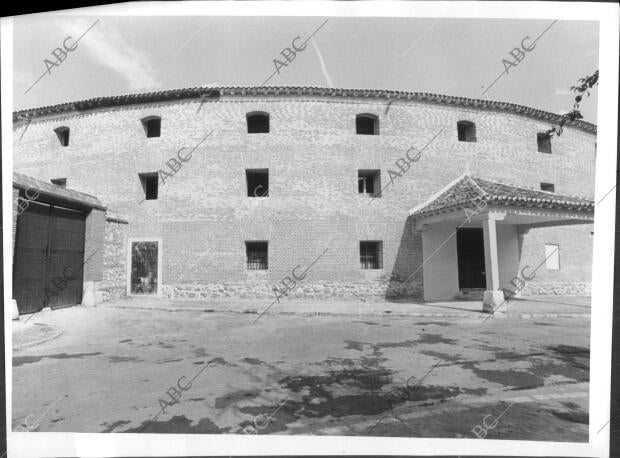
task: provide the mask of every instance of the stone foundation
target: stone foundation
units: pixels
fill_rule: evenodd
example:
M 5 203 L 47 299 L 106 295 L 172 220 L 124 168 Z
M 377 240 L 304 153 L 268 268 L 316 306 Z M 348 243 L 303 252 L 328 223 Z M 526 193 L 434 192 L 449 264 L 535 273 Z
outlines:
M 380 301 L 386 299 L 408 298 L 417 300 L 421 300 L 421 295 L 416 289 L 415 285 L 396 284 L 392 281 L 389 285 L 380 283 L 358 283 L 327 282 L 311 284 L 300 284 L 285 296 L 292 298 L 313 299 L 326 299 L 333 298 L 372 301 Z M 263 299 L 271 297 L 275 299 L 275 295 L 271 285 L 265 284 L 237 283 L 225 283 L 221 284 L 195 285 L 163 285 L 162 294 L 165 298 L 205 300 L 206 299 L 251 298 Z
M 552 295 L 565 296 L 591 296 L 591 283 L 587 282 L 528 282 L 518 296 Z
M 104 301 L 112 300 L 126 295 L 127 285 L 126 279 L 127 275 L 127 246 L 126 242 L 127 238 L 128 226 L 127 221 L 114 214 L 107 212 L 105 227 L 103 264 L 104 262 L 103 277 L 100 287 Z

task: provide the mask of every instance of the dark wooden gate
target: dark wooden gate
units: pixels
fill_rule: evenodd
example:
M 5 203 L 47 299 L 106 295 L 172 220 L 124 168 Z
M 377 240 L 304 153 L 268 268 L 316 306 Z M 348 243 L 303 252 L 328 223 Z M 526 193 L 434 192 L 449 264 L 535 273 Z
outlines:
M 15 248 L 13 284 L 14 297 L 17 301 L 20 314 L 36 312 L 48 305 L 54 309 L 78 304 L 82 301 L 85 227 L 85 213 L 53 205 L 30 201 L 25 211 L 18 218 Z

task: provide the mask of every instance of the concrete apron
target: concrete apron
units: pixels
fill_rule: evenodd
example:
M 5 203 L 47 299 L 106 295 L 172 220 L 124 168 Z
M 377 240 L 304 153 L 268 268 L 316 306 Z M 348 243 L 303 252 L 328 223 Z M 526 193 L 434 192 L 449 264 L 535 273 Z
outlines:
M 483 307 L 482 311 L 493 315 L 498 318 L 506 318 L 508 314 L 507 313 L 507 303 L 503 291 L 497 290 L 488 290 L 484 292 L 483 299 Z

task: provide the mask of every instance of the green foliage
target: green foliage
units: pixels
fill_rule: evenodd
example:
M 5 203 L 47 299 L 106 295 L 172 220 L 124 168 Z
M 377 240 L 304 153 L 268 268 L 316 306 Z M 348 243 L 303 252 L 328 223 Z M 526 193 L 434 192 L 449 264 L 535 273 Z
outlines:
M 576 94 L 572 110 L 564 115 L 563 116 L 558 126 L 554 126 L 549 130 L 545 132 L 549 136 L 554 135 L 560 136 L 567 121 L 573 121 L 583 119 L 583 117 L 579 109 L 581 101 L 582 103 L 584 93 L 588 98 L 590 95 L 590 90 L 596 85 L 598 85 L 599 75 L 599 70 L 597 70 L 591 75 L 579 79 L 579 84 L 576 86 L 571 86 L 570 90 Z

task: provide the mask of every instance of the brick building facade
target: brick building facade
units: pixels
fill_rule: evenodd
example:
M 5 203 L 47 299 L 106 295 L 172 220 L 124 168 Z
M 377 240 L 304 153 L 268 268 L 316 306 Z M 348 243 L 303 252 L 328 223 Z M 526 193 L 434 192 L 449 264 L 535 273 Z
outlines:
M 47 182 L 66 178 L 66 188 L 97 197 L 108 211 L 102 242 L 101 275 L 96 288 L 104 299 L 137 291 L 132 284 L 132 244 L 156 241 L 157 269 L 148 281 L 157 285 L 151 292 L 164 296 L 195 298 L 230 297 L 273 297 L 273 288 L 296 267 L 303 270 L 327 249 L 289 296 L 328 297 L 408 297 L 416 299 L 453 299 L 466 287 L 438 285 L 459 270 L 453 259 L 441 253 L 428 260 L 424 234 L 411 211 L 463 174 L 513 186 L 514 191 L 546 189 L 554 203 L 549 208 L 556 223 L 564 218 L 563 196 L 580 196 L 584 202 L 593 198 L 597 126 L 581 121 L 568 122 L 561 136 L 541 141 L 539 135 L 558 123 L 560 116 L 517 105 L 428 94 L 386 91 L 264 87 L 252 88 L 191 89 L 96 99 L 14 113 L 14 171 Z M 541 213 L 498 230 L 500 248 L 499 277 L 503 285 L 525 265 L 534 266 L 545 260 L 546 246 L 559 246 L 560 268 L 541 267 L 522 292 L 538 294 L 588 294 L 591 278 L 593 206 L 585 203 L 584 218 L 567 214 L 571 224 L 553 224 Z M 267 242 L 267 269 L 248 269 L 251 255 L 263 263 L 261 248 L 245 242 Z M 430 239 L 455 229 L 458 225 L 449 221 L 425 229 Z M 265 129 L 256 113 L 268 117 L 268 133 L 248 133 L 248 124 L 258 119 L 258 130 Z M 509 233 L 514 246 L 503 257 L 501 233 Z M 455 236 L 446 242 L 446 253 L 457 250 Z M 153 184 L 153 176 L 157 177 L 157 198 L 147 198 Z M 418 159 L 406 165 L 407 154 Z M 465 121 L 466 132 L 456 125 Z

